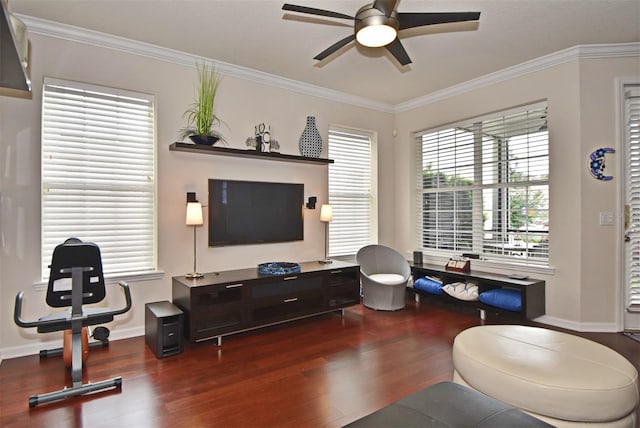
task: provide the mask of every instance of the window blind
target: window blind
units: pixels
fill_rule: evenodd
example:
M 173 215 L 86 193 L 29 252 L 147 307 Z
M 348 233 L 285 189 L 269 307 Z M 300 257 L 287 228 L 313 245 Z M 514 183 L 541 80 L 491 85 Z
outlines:
M 85 241 L 94 242 L 100 247 L 105 275 L 120 275 L 148 272 L 156 270 L 155 195 L 154 100 L 152 96 L 109 88 L 47 78 L 44 83 L 42 117 L 42 230 L 42 277 L 47 280 L 53 248 L 69 237 L 76 237 Z
M 370 133 L 356 130 L 334 127 L 330 127 L 328 141 L 328 156 L 335 161 L 329 165 L 329 201 L 333 209 L 333 219 L 329 224 L 329 256 L 354 255 L 360 248 L 377 240 L 374 231 L 375 216 L 374 201 L 374 177 L 372 147 L 372 137 Z
M 421 248 L 454 252 L 474 252 L 501 258 L 512 258 L 543 263 L 548 260 L 548 183 L 549 165 L 546 105 L 535 105 L 522 110 L 504 112 L 496 116 L 481 118 L 417 134 L 417 208 L 418 230 Z
M 624 91 L 624 136 L 627 155 L 625 156 L 626 162 L 627 180 L 626 185 L 627 193 L 626 197 L 629 214 L 627 236 L 630 240 L 627 244 L 627 278 L 628 290 L 626 302 L 627 308 L 635 312 L 640 310 L 640 85 L 626 85 Z

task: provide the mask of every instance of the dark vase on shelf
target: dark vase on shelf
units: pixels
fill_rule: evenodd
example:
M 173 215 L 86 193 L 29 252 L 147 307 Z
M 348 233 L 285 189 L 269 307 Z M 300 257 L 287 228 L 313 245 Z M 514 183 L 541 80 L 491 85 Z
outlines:
M 204 145 L 212 145 L 216 143 L 219 139 L 218 137 L 207 135 L 190 135 L 189 137 L 195 144 Z
M 307 116 L 306 126 L 299 140 L 299 148 L 302 155 L 306 157 L 319 158 L 322 150 L 322 139 L 316 125 L 314 116 Z

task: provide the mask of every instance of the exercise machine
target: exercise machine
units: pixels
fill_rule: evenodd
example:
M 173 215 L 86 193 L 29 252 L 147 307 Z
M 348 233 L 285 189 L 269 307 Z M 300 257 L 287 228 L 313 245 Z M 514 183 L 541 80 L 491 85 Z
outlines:
M 57 308 L 65 307 L 70 309 L 44 316 L 35 321 L 26 321 L 22 319 L 22 307 L 24 292 L 19 292 L 16 297 L 14 312 L 14 320 L 17 325 L 24 328 L 36 328 L 39 333 L 71 330 L 71 364 L 72 386 L 57 391 L 29 396 L 29 408 L 40 404 L 108 389 L 121 388 L 123 378 L 117 377 L 93 383 L 83 383 L 83 375 L 82 340 L 83 328 L 113 321 L 114 316 L 125 313 L 131 309 L 131 297 L 128 285 L 124 281 L 119 282 L 126 301 L 125 307 L 118 309 L 99 307 L 84 307 L 88 305 L 98 303 L 106 297 L 106 290 L 99 247 L 94 243 L 84 242 L 76 238 L 70 238 L 55 248 L 53 253 L 46 296 L 46 302 L 50 307 Z

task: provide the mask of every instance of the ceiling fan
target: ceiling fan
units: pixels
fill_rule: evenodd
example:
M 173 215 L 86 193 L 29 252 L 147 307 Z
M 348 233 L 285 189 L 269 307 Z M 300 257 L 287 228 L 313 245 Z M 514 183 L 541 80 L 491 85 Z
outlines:
M 282 10 L 334 18 L 354 20 L 354 33 L 335 43 L 313 58 L 317 60 L 322 60 L 354 40 L 363 46 L 374 47 L 385 47 L 396 59 L 403 66 L 409 64 L 411 60 L 398 37 L 398 32 L 406 29 L 437 24 L 479 20 L 480 12 L 436 12 L 414 13 L 399 13 L 395 9 L 399 0 L 377 0 L 360 8 L 354 16 L 315 8 L 290 4 L 284 4 Z

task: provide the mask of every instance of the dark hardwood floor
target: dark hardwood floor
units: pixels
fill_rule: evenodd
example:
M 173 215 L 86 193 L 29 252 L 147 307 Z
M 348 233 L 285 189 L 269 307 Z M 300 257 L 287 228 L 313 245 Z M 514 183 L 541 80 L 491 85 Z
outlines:
M 0 366 L 0 427 L 11 427 L 339 427 L 431 384 L 452 378 L 451 348 L 454 337 L 462 330 L 481 323 L 478 316 L 423 302 L 418 305 L 409 299 L 407 309 L 395 312 L 377 312 L 358 306 L 347 309 L 344 317 L 328 314 L 226 337 L 220 349 L 211 342 L 188 345 L 182 354 L 158 360 L 145 344 L 144 337 L 115 341 L 105 348 L 91 350 L 85 371 L 85 380 L 97 381 L 119 375 L 123 377 L 122 389 L 40 405 L 32 409 L 28 407 L 28 395 L 58 390 L 63 384 L 70 384 L 70 376 L 59 356 L 44 359 L 34 356 L 5 360 Z M 640 364 L 640 344 L 620 334 L 583 334 L 620 352 L 638 368 Z M 504 323 L 509 321 L 490 318 L 489 323 Z

